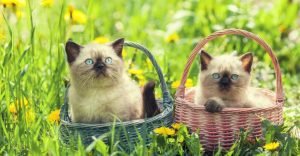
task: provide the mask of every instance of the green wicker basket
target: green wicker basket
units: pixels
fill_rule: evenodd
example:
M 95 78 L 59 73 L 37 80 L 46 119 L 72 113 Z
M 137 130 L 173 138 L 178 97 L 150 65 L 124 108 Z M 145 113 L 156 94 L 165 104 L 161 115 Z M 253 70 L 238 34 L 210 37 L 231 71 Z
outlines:
M 64 143 L 69 144 L 72 139 L 76 139 L 79 135 L 84 145 L 89 145 L 95 140 L 93 139 L 98 137 L 109 132 L 114 128 L 115 133 L 116 132 L 114 137 L 120 141 L 120 147 L 124 148 L 127 150 L 131 150 L 131 146 L 138 141 L 138 137 L 142 138 L 147 145 L 151 140 L 148 134 L 156 128 L 162 126 L 170 126 L 173 121 L 173 101 L 171 96 L 169 92 L 161 70 L 153 56 L 145 47 L 136 43 L 127 41 L 124 44 L 124 46 L 135 48 L 141 51 L 149 58 L 153 65 L 158 75 L 163 96 L 162 100 L 157 100 L 162 109 L 160 114 L 150 118 L 144 119 L 132 120 L 134 121 L 117 122 L 113 123 L 114 122 L 98 124 L 72 123 L 69 116 L 68 107 L 68 96 L 67 98 L 68 87 L 66 88 L 65 99 L 64 103 L 61 109 L 60 116 L 60 120 L 61 124 L 60 129 L 60 138 Z M 105 142 L 108 143 L 109 139 L 106 139 Z

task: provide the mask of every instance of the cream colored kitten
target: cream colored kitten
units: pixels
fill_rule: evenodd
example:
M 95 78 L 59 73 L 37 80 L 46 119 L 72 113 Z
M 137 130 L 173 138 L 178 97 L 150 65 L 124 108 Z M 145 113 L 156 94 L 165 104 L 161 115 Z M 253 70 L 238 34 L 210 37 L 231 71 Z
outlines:
M 272 101 L 267 97 L 261 93 L 250 87 L 250 76 L 253 57 L 252 53 L 247 53 L 239 57 L 228 55 L 223 55 L 213 58 L 207 53 L 201 50 L 200 57 L 201 67 L 201 71 L 198 78 L 198 84 L 196 88 L 195 103 L 199 105 L 205 105 L 206 110 L 209 112 L 217 112 L 221 111 L 225 107 L 267 107 L 272 105 Z
M 124 39 L 120 39 L 108 44 L 89 44 L 81 46 L 71 41 L 67 41 L 66 48 L 67 58 L 69 65 L 71 79 L 71 83 L 68 95 L 69 99 L 70 111 L 72 122 L 93 123 L 112 122 L 115 115 L 123 121 L 144 118 L 144 112 L 143 97 L 139 87 L 127 74 L 124 68 L 122 57 L 122 52 Z M 150 88 L 154 91 L 154 83 Z M 152 92 L 153 97 L 155 102 L 154 92 Z

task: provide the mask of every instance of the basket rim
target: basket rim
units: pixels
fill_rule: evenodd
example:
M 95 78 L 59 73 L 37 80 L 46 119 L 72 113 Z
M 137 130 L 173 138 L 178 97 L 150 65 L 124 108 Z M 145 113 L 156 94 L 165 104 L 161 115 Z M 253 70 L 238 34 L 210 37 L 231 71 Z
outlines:
M 61 118 L 61 124 L 64 125 L 71 127 L 83 127 L 96 128 L 111 127 L 112 125 L 119 126 L 128 126 L 141 124 L 155 122 L 153 121 L 159 120 L 162 118 L 167 117 L 170 113 L 171 112 L 172 114 L 173 106 L 174 105 L 167 105 L 171 107 L 165 107 L 163 111 L 157 115 L 149 118 L 137 119 L 136 120 L 124 121 L 109 122 L 103 123 L 80 123 L 70 122 L 66 120 L 63 118 Z M 67 115 L 69 118 L 69 115 L 68 114 L 64 114 Z M 163 102 L 160 100 L 159 100 L 159 101 Z
M 211 114 L 216 114 L 214 115 L 221 114 L 234 114 L 232 113 L 239 114 L 252 113 L 254 112 L 267 111 L 275 109 L 282 108 L 283 106 L 284 101 L 280 102 L 276 102 L 276 98 L 275 100 L 272 100 L 274 105 L 269 107 L 261 108 L 256 107 L 248 108 L 241 108 L 227 107 L 223 108 L 221 112 L 215 113 L 210 113 Z M 192 109 L 196 111 L 203 111 L 208 113 L 203 105 L 197 105 L 194 103 L 183 97 L 177 97 L 175 100 L 175 104 L 176 106 L 181 105 L 188 107 L 188 109 Z M 267 92 L 271 94 L 271 96 L 275 98 L 275 92 L 271 90 L 263 88 L 256 88 L 256 89 Z M 176 110 L 175 111 L 176 113 Z

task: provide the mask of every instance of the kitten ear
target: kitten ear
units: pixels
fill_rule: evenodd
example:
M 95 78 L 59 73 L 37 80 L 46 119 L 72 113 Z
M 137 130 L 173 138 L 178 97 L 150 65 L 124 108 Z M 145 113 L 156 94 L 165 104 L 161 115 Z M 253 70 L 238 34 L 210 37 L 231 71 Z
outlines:
M 119 38 L 121 39 L 118 39 L 112 42 L 111 45 L 112 47 L 115 51 L 117 55 L 121 58 L 122 58 L 122 53 L 124 42 L 124 38 Z
M 249 73 L 251 72 L 251 68 L 253 60 L 253 55 L 250 51 L 249 53 L 247 53 L 241 56 L 240 59 L 242 63 L 242 65 L 245 71 L 247 71 Z
M 71 63 L 75 61 L 80 52 L 80 49 L 83 47 L 78 44 L 70 40 L 68 40 L 66 44 L 65 49 L 67 56 L 68 63 Z
M 200 55 L 201 70 L 201 71 L 206 70 L 208 65 L 213 58 L 206 52 L 203 50 L 201 50 Z

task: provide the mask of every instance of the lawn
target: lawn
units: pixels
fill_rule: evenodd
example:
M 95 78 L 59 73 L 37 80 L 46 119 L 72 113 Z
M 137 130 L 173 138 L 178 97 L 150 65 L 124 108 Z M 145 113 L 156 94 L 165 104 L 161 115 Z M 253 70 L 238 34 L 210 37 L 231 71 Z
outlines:
M 0 0 L 0 52 L 0 155 L 91 155 L 97 153 L 123 155 L 130 154 L 117 148 L 115 144 L 107 145 L 100 141 L 94 146 L 84 147 L 80 141 L 70 145 L 65 145 L 59 141 L 59 112 L 64 100 L 65 81 L 69 78 L 67 65 L 65 57 L 64 45 L 69 38 L 80 44 L 84 44 L 92 42 L 105 43 L 123 37 L 127 40 L 137 42 L 148 48 L 154 56 L 162 69 L 170 91 L 174 95 L 183 71 L 187 58 L 198 41 L 213 32 L 227 28 L 239 28 L 255 33 L 268 43 L 273 49 L 279 61 L 283 78 L 283 84 L 286 100 L 284 110 L 284 125 L 278 126 L 272 126 L 268 122 L 264 122 L 266 140 L 260 140 L 250 145 L 245 136 L 241 137 L 226 155 L 242 155 L 247 153 L 265 155 L 299 155 L 300 141 L 300 104 L 299 76 L 300 70 L 300 2 L 296 0 L 257 1 L 221 0 L 202 1 L 192 0 L 187 1 L 179 0 L 129 0 L 125 1 L 115 0 L 106 1 L 102 0 L 71 1 L 63 0 Z M 273 67 L 270 59 L 263 49 L 253 41 L 239 36 L 226 36 L 212 42 L 205 47 L 207 51 L 213 55 L 219 55 L 225 53 L 235 53 L 240 54 L 251 51 L 255 54 L 252 82 L 254 86 L 275 90 L 275 79 Z M 174 155 L 182 155 L 188 148 L 190 154 L 202 153 L 197 135 L 188 133 L 186 127 L 182 126 L 176 133 L 176 137 L 172 138 L 152 133 L 153 141 L 148 147 L 137 144 L 133 155 L 157 154 Z M 125 48 L 125 62 L 132 77 L 142 85 L 148 80 L 155 80 L 159 83 L 155 70 L 143 54 L 129 48 Z M 197 58 L 190 71 L 187 87 L 196 86 L 199 67 Z M 272 141 L 275 145 L 274 151 L 264 146 Z M 156 97 L 161 97 L 158 84 Z M 221 149 L 218 149 L 216 155 L 221 155 Z M 242 136 L 248 132 L 241 132 Z M 179 137 L 185 138 L 184 142 Z

